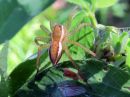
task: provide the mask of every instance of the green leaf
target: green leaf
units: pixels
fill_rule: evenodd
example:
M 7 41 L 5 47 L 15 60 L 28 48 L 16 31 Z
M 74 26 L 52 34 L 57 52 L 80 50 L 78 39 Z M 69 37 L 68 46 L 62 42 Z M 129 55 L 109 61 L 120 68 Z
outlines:
M 32 74 L 33 74 L 36 69 L 36 61 L 37 55 L 36 54 L 32 56 L 24 62 L 18 65 L 9 76 L 8 83 L 9 81 L 9 91 L 12 96 L 24 83 L 25 85 L 26 79 L 27 81 Z M 44 61 L 45 61 L 48 56 L 48 52 L 47 54 L 46 50 L 43 50 L 43 53 L 41 57 L 41 60 L 39 64 L 40 64 Z M 50 66 L 48 65 L 51 63 L 46 63 L 46 65 L 44 62 L 44 67 Z
M 102 8 L 109 7 L 115 4 L 118 0 L 110 0 L 112 1 L 108 0 L 66 0 L 70 3 L 72 3 L 80 6 L 89 10 L 90 10 L 90 6 L 93 7 L 94 7 L 93 11 L 95 8 Z
M 0 52 L 0 69 L 4 74 L 5 76 L 7 72 L 7 60 L 8 50 L 9 42 L 7 42 L 9 41 L 5 42 L 3 47 Z
M 81 63 L 79 64 L 82 64 L 81 69 L 81 70 L 83 73 L 84 77 L 86 77 L 86 79 L 94 92 L 92 94 L 96 95 L 96 97 L 100 95 L 100 97 L 129 97 L 130 93 L 130 89 L 127 87 L 130 87 L 130 75 L 122 70 L 114 67 L 112 66 L 107 66 L 107 69 L 106 66 L 107 64 L 102 61 L 94 59 L 86 59 L 88 60 L 84 61 Z
M 7 73 L 6 75 L 7 71 L 7 62 L 8 48 L 9 42 L 7 42 L 9 41 L 5 42 L 3 47 L 1 51 L 0 52 L 0 97 L 7 97 L 8 95 L 8 84 L 6 80 L 6 77 Z
M 85 11 L 81 11 L 76 13 L 75 14 L 72 19 L 71 26 L 70 28 L 72 29 L 77 28 L 78 24 L 79 26 L 80 24 L 83 20 L 85 17 L 86 19 L 86 16 Z
M 0 97 L 8 97 L 8 84 L 5 77 L 4 72 L 3 73 L 0 67 Z
M 24 25 L 33 17 L 40 13 L 40 12 L 46 8 L 54 2 L 54 0 L 21 0 L 23 1 L 19 0 L 14 0 L 10 1 L 6 0 L 1 0 L 0 3 L 0 43 L 4 42 L 4 41 L 9 39 L 13 37 L 23 26 Z
M 126 51 L 127 53 L 126 61 L 126 65 L 130 68 L 130 39 L 129 42 L 128 42 Z
M 91 49 L 92 46 L 94 41 L 94 34 L 93 30 L 91 26 L 88 25 L 91 24 L 90 19 L 91 18 L 87 17 L 84 11 L 81 11 L 76 14 L 75 15 L 73 18 L 70 29 L 69 33 L 73 33 L 69 35 L 71 35 L 70 40 L 75 41 L 76 41 L 82 45 L 89 49 Z M 76 59 L 78 60 L 82 59 L 85 55 L 85 54 L 87 55 L 91 55 L 87 52 L 83 52 L 85 51 L 81 48 L 75 45 L 71 45 L 69 49 L 72 56 L 76 61 Z M 83 26 L 80 25 L 83 25 L 85 24 L 87 25 Z M 80 27 L 78 26 L 81 26 L 80 28 L 81 29 L 77 29 Z
M 89 9 L 90 4 L 89 0 L 66 0 L 70 3 L 75 4 L 84 8 Z
M 121 44 L 121 48 L 120 52 L 124 52 L 123 53 L 125 52 L 128 41 L 129 36 L 128 32 L 123 32 L 121 35 L 119 40 Z
M 118 0 L 110 0 L 112 1 L 108 0 L 96 0 L 96 6 L 95 4 L 96 8 L 102 8 L 109 7 L 115 4 Z

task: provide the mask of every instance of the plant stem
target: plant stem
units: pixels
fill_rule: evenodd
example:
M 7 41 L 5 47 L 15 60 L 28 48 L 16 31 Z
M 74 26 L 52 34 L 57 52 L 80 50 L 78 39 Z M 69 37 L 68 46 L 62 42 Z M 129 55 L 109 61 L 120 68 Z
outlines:
M 96 17 L 95 19 L 95 14 L 91 12 L 90 11 L 89 15 L 91 22 L 94 28 L 96 28 L 98 23 L 97 22 Z

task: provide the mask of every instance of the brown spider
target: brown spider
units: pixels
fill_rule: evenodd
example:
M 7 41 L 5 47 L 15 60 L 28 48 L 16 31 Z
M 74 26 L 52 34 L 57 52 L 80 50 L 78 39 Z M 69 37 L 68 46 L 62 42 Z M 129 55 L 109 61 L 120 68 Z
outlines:
M 37 68 L 37 72 L 39 69 L 39 63 L 40 57 L 40 53 L 43 48 L 48 48 L 48 54 L 49 52 L 50 62 L 51 60 L 52 64 L 57 65 L 57 64 L 59 61 L 62 55 L 63 50 L 64 51 L 72 63 L 78 70 L 79 72 L 79 70 L 77 66 L 73 60 L 70 54 L 69 49 L 67 46 L 67 43 L 75 45 L 82 48 L 84 51 L 92 55 L 92 56 L 96 56 L 96 54 L 79 43 L 75 41 L 70 40 L 67 38 L 73 35 L 79 30 L 83 27 L 86 26 L 90 26 L 89 24 L 85 23 L 80 24 L 78 28 L 77 26 L 77 28 L 72 30 L 72 32 L 71 30 L 69 34 L 67 31 L 67 28 L 64 26 L 59 24 L 55 24 L 53 27 L 51 21 L 50 24 L 51 32 L 45 27 L 42 25 L 40 26 L 42 30 L 43 30 L 48 33 L 49 36 L 50 34 L 50 39 L 51 41 L 47 44 L 40 44 L 41 41 L 44 41 L 44 38 L 42 37 L 37 37 L 35 38 L 35 42 L 38 46 L 38 55 L 36 64 Z

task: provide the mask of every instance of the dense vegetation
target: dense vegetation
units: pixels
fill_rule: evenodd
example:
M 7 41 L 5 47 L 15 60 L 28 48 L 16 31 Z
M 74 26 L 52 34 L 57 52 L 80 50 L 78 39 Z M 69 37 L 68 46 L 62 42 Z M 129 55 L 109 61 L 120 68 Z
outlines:
M 119 22 L 112 25 L 120 24 L 117 26 L 129 25 L 128 21 L 129 17 L 129 13 L 126 14 L 125 10 L 129 7 L 125 3 L 121 3 L 116 0 L 66 0 L 67 4 L 61 9 L 56 9 L 53 4 L 54 0 L 2 0 L 0 2 L 0 62 L 0 97 L 52 97 L 117 97 L 130 97 L 130 47 L 129 28 L 122 28 L 126 30 L 123 30 L 114 26 L 107 26 L 114 22 L 112 20 Z M 38 75 L 36 75 L 36 69 L 37 47 L 34 42 L 34 38 L 38 36 L 42 36 L 46 37 L 47 35 L 44 31 L 40 29 L 40 25 L 42 24 L 50 30 L 49 20 L 64 25 L 69 22 L 70 26 L 68 32 L 73 29 L 76 29 L 80 24 L 85 23 L 91 24 L 91 26 L 86 26 L 81 29 L 76 33 L 70 39 L 78 42 L 91 50 L 96 53 L 96 58 L 90 55 L 80 48 L 76 46 L 68 44 L 69 49 L 73 58 L 75 62 L 79 67 L 83 80 L 74 79 L 66 76 L 64 76 L 64 68 L 68 68 L 75 72 L 76 72 L 71 62 L 68 58 L 64 53 L 57 67 L 54 67 L 51 63 L 48 54 L 47 49 L 43 49 L 40 62 L 40 71 Z M 70 22 L 70 17 L 72 19 Z

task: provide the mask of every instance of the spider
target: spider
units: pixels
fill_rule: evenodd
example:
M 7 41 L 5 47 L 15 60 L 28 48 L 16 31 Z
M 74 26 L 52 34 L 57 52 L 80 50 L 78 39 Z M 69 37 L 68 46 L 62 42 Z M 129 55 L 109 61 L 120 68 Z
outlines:
M 68 43 L 71 44 L 75 45 L 82 48 L 85 52 L 91 54 L 92 56 L 96 56 L 96 54 L 90 50 L 79 43 L 75 41 L 71 40 L 69 40 L 69 37 L 73 35 L 81 29 L 82 27 L 87 26 L 90 24 L 84 23 L 80 24 L 77 28 L 72 30 L 71 32 L 70 30 L 70 34 L 67 30 L 67 26 L 66 28 L 65 26 L 60 24 L 55 24 L 53 27 L 51 22 L 50 21 L 50 25 L 51 31 L 48 30 L 45 26 L 41 25 L 40 28 L 46 32 L 47 32 L 50 37 L 49 36 L 50 40 L 50 43 L 45 44 L 41 44 L 40 42 L 45 40 L 45 38 L 43 37 L 37 37 L 35 38 L 35 42 L 38 47 L 38 55 L 36 63 L 37 71 L 39 70 L 39 66 L 40 54 L 41 50 L 45 48 L 48 48 L 48 55 L 49 53 L 50 60 L 53 65 L 57 65 L 62 55 L 63 51 L 64 51 L 76 69 L 79 71 L 79 70 L 76 64 L 73 60 L 69 51 L 69 49 L 67 45 Z

